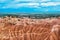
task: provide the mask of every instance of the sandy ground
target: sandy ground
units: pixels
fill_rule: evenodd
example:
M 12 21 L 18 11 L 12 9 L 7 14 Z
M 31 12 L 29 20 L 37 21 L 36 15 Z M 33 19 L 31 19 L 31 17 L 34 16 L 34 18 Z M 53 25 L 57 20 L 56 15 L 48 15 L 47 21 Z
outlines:
M 13 18 L 11 17 L 7 17 L 5 18 L 0 18 L 0 40 L 60 40 L 60 18 L 53 18 L 39 19 L 35 19 L 25 18 L 21 19 L 23 18 L 15 18 L 17 17 Z

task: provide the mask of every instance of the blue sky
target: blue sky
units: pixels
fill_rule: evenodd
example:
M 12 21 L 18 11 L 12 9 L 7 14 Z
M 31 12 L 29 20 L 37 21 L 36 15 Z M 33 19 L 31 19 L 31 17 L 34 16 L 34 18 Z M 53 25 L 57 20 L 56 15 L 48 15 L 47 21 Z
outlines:
M 0 12 L 60 12 L 60 0 L 0 0 Z

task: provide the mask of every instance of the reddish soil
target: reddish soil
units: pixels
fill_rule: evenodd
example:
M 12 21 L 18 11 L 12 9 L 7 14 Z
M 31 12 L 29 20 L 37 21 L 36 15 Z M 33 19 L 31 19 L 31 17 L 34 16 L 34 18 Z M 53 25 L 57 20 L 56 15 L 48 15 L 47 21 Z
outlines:
M 21 19 L 23 18 L 17 18 L 8 17 L 4 18 L 0 18 L 0 40 L 60 40 L 60 18 L 53 18 L 39 19 L 35 19 L 25 18 Z

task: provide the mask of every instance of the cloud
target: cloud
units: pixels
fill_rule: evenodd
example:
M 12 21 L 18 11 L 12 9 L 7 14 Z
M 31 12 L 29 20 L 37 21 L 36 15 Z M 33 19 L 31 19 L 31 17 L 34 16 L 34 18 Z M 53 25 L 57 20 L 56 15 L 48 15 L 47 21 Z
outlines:
M 20 8 L 20 7 L 34 7 L 34 8 L 37 8 L 39 6 L 39 3 L 36 2 L 34 2 L 35 0 L 10 0 L 10 1 L 9 0 L 2 0 L 2 1 L 0 1 L 0 2 L 3 2 L 4 4 L 1 4 L 1 5 L 4 5 L 3 7 L 0 7 L 0 8 Z M 24 2 L 27 2 L 27 3 L 24 3 Z M 22 4 L 21 2 L 23 2 Z M 6 4 L 6 5 L 5 5 Z
M 26 7 L 33 7 L 37 8 L 39 5 L 39 3 L 21 3 L 19 4 L 7 4 L 9 5 L 2 7 L 5 8 L 15 8 Z
M 45 3 L 41 3 L 41 6 L 55 6 L 60 5 L 60 2 L 49 2 Z
M 1 7 L 4 8 L 15 8 L 26 7 L 34 8 L 38 8 L 42 6 L 46 7 L 51 6 L 55 6 L 60 5 L 60 2 L 44 2 L 40 3 L 14 3 L 6 4 L 8 5 Z
M 14 8 L 27 7 L 34 8 L 38 8 L 42 6 L 46 7 L 47 6 L 55 6 L 60 5 L 60 2 L 48 2 L 52 0 L 9 0 L 11 1 L 7 0 L 0 0 L 0 2 L 9 2 L 7 4 L 2 7 L 3 8 Z M 23 2 L 27 2 L 29 3 L 20 3 L 21 1 Z M 28 1 L 29 1 L 30 2 L 28 2 Z M 1 7 L 0 6 L 0 8 L 1 8 Z

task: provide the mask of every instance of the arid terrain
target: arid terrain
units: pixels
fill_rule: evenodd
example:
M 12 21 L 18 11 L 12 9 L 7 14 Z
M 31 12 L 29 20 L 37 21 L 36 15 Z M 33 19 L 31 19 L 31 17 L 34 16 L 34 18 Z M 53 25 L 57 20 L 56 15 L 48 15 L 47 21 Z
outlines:
M 19 18 L 13 17 L 15 18 L 10 17 L 6 17 L 4 18 L 0 18 L 0 40 L 60 40 L 60 18 L 52 18 L 38 19 L 24 18 Z

